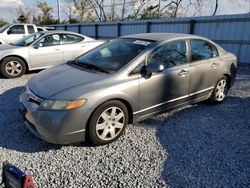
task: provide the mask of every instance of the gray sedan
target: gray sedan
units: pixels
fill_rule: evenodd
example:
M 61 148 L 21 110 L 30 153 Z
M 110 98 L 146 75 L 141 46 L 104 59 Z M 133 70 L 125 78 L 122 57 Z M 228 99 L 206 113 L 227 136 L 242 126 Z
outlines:
M 72 60 L 81 55 L 89 50 L 101 45 L 105 41 L 98 41 L 83 35 L 71 32 L 59 31 L 48 31 L 42 32 L 35 33 L 21 39 L 10 45 L 0 45 L 0 73 L 4 76 L 8 78 L 13 78 L 22 76 L 27 70 L 43 69 L 59 64 Z
M 192 35 L 164 33 L 151 33 L 149 34 L 138 34 L 126 36 L 112 40 L 88 52 L 71 62 L 48 69 L 34 76 L 27 84 L 20 97 L 20 110 L 24 117 L 27 128 L 37 136 L 49 142 L 61 144 L 66 144 L 83 141 L 87 138 L 96 145 L 107 144 L 119 138 L 128 123 L 138 122 L 146 118 L 175 108 L 205 100 L 218 104 L 224 100 L 228 90 L 234 82 L 237 64 L 235 55 L 224 50 L 213 42 L 205 38 Z

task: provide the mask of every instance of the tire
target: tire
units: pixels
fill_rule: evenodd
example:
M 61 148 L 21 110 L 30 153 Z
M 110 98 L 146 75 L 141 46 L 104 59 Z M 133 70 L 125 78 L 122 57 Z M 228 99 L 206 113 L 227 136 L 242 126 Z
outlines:
M 102 145 L 110 143 L 116 140 L 121 136 L 125 129 L 128 123 L 128 111 L 126 107 L 122 102 L 116 100 L 112 100 L 104 103 L 97 108 L 93 113 L 89 121 L 88 128 L 88 137 L 91 142 L 96 145 Z
M 228 81 L 226 77 L 225 76 L 221 76 L 219 80 L 217 81 L 215 85 L 212 93 L 210 97 L 210 102 L 215 103 L 220 103 L 224 101 L 226 97 L 228 89 Z
M 0 71 L 3 76 L 7 78 L 14 78 L 21 77 L 26 71 L 26 66 L 25 62 L 21 59 L 17 57 L 8 57 L 3 59 L 0 65 Z

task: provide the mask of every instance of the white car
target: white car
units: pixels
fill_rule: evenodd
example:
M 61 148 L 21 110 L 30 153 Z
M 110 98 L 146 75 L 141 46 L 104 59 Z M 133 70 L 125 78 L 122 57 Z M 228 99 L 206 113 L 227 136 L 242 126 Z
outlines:
M 45 26 L 47 27 L 37 26 L 38 33 L 39 32 L 44 31 L 48 31 L 57 30 L 53 27 L 49 27 Z
M 4 77 L 11 78 L 20 77 L 28 70 L 43 69 L 73 60 L 77 57 L 90 50 L 104 43 L 106 41 L 99 41 L 83 35 L 71 32 L 61 31 L 47 31 L 45 32 L 38 32 L 25 37 L 21 39 L 10 45 L 0 45 L 0 72 Z
M 38 32 L 36 25 L 32 24 L 10 24 L 6 25 L 1 28 L 0 29 L 0 44 L 7 44 L 12 43 L 28 35 L 33 33 Z

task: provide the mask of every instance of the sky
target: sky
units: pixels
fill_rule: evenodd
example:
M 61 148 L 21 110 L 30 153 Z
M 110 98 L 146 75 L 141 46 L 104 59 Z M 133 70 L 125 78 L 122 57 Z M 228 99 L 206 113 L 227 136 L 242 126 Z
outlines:
M 37 1 L 38 0 L 0 0 L 0 18 L 2 18 L 10 23 L 11 23 L 16 16 L 16 13 L 17 7 L 24 6 L 32 7 L 36 5 Z M 232 14 L 250 13 L 250 0 L 219 0 L 219 5 L 217 15 Z M 54 17 L 57 18 L 56 9 L 57 11 L 57 0 L 42 0 L 45 1 L 54 8 Z M 211 3 L 215 4 L 214 3 L 215 0 L 205 0 L 208 8 L 205 10 L 207 14 L 211 14 L 212 12 Z M 64 0 L 61 0 L 61 5 L 63 8 L 63 4 Z M 61 18 L 65 18 L 65 16 L 62 12 Z

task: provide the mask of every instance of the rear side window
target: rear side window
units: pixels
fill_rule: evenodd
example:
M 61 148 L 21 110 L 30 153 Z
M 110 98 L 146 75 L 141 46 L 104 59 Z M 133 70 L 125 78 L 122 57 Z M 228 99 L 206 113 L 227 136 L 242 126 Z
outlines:
M 80 36 L 76 35 L 68 34 L 63 34 L 63 44 L 76 43 L 81 41 L 85 39 L 84 38 Z
M 173 42 L 164 44 L 157 48 L 147 59 L 147 64 L 163 64 L 165 68 L 169 68 L 174 66 L 179 65 L 186 63 L 186 48 L 185 41 L 176 41 L 178 42 Z
M 215 46 L 206 41 L 200 40 L 190 40 L 191 52 L 191 61 L 197 61 L 201 60 L 215 57 L 219 56 L 218 51 Z
M 38 32 L 45 31 L 41 28 L 37 28 Z
M 35 32 L 34 27 L 31 25 L 29 25 L 27 26 L 28 30 L 29 35 L 30 34 Z

